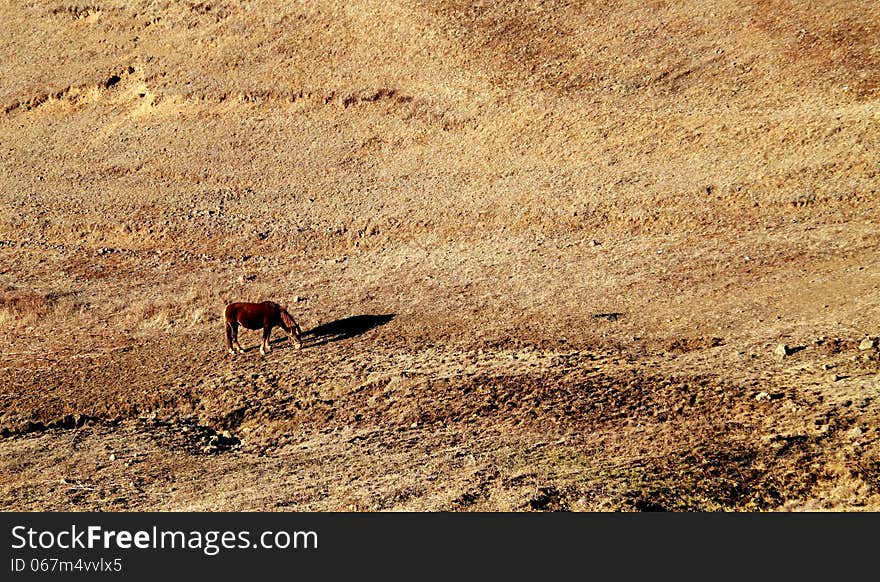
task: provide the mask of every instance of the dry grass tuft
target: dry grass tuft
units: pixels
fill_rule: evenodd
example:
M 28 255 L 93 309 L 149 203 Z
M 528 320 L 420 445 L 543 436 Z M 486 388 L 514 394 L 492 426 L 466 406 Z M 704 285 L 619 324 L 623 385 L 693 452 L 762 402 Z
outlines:
M 33 326 L 49 320 L 55 321 L 60 317 L 65 317 L 78 313 L 80 307 L 69 295 L 56 293 L 42 293 L 32 290 L 9 287 L 0 294 L 0 325 L 13 328 Z

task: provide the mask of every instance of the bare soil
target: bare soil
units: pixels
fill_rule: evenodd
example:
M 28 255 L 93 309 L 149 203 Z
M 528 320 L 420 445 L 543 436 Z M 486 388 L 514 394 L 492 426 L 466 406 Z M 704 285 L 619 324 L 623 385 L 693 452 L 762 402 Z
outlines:
M 880 511 L 880 260 L 880 7 L 875 1 L 767 2 L 537 2 L 379 1 L 109 2 L 86 6 L 59 2 L 0 3 L 0 510 L 203 511 Z M 225 353 L 222 317 L 226 302 L 268 299 L 285 304 L 306 332 L 299 351 L 276 329 L 270 354 L 259 356 L 259 332 L 241 331 L 244 355 Z

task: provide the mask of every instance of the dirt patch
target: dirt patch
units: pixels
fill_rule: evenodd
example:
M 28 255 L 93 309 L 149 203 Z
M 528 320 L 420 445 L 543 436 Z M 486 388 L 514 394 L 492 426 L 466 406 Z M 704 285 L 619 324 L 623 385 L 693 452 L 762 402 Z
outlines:
M 757 6 L 617 5 L 356 2 L 140 7 L 113 1 L 97 6 L 1 6 L 0 143 L 4 143 L 0 198 L 0 504 L 5 509 L 149 510 L 684 511 L 876 510 L 880 505 L 877 433 L 880 411 L 878 169 L 877 10 L 871 2 L 851 2 L 846 10 L 802 9 L 779 3 Z M 259 332 L 241 331 L 244 354 L 225 353 L 222 312 L 228 302 L 264 300 L 285 304 L 304 329 L 304 349 L 296 350 L 276 333 L 269 355 L 259 356 Z

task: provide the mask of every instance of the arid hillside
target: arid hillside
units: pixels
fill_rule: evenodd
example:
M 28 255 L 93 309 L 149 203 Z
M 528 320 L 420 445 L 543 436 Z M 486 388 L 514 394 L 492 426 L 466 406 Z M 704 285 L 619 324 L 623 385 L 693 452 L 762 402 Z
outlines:
M 589 511 L 880 511 L 880 4 L 865 0 L 733 2 L 399 1 L 19 2 L 3 0 L 0 11 L 0 510 Z M 305 331 L 305 346 L 297 351 L 276 328 L 271 353 L 259 355 L 259 331 L 241 331 L 244 355 L 225 351 L 223 309 L 228 302 L 267 300 L 285 304 Z

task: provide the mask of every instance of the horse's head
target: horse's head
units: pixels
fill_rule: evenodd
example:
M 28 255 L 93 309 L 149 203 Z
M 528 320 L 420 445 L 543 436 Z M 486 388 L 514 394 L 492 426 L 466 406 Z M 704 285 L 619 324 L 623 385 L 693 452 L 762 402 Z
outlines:
M 298 324 L 286 310 L 282 309 L 281 312 L 281 325 L 287 334 L 291 342 L 295 341 L 297 349 L 301 348 L 302 344 L 301 338 L 302 336 L 302 330 Z

